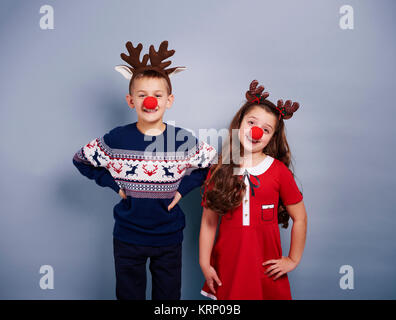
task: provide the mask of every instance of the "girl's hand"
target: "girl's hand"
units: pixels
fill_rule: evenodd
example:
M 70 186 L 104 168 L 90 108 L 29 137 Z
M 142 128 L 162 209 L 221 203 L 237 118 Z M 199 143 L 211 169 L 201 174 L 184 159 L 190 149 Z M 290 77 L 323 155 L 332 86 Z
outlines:
M 206 280 L 208 286 L 212 292 L 212 293 L 216 294 L 216 292 L 214 288 L 214 282 L 215 280 L 218 286 L 219 286 L 223 285 L 222 284 L 215 270 L 212 266 L 210 266 L 206 268 L 202 268 L 202 271 Z
M 282 256 L 280 259 L 277 259 L 269 260 L 263 263 L 263 266 L 270 264 L 272 264 L 272 266 L 270 266 L 266 269 L 265 274 L 266 274 L 270 277 L 276 274 L 276 276 L 272 279 L 274 280 L 291 271 L 297 267 L 297 263 L 291 259 L 292 258 Z
M 119 193 L 120 197 L 124 199 L 127 199 L 127 197 L 123 189 L 120 189 L 118 193 Z

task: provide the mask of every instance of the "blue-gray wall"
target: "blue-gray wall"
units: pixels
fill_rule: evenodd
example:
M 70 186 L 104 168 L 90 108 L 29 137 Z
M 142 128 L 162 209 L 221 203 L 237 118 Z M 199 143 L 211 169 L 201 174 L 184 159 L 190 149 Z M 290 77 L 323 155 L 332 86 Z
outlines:
M 306 248 L 300 266 L 289 274 L 293 297 L 299 299 L 396 299 L 396 290 L 395 175 L 395 80 L 395 2 L 367 0 L 333 1 L 298 0 L 278 1 L 125 1 L 21 1 L 7 0 L 0 3 L 0 39 L 1 43 L 0 76 L 1 193 L 0 250 L 0 299 L 115 299 L 115 281 L 112 250 L 113 206 L 120 199 L 112 190 L 100 188 L 93 182 L 80 175 L 72 163 L 73 154 L 84 144 L 114 127 L 136 121 L 136 115 L 124 102 L 128 82 L 112 69 L 122 62 L 119 56 L 127 39 L 147 45 L 167 39 L 176 52 L 172 60 L 174 66 L 187 66 L 188 70 L 173 77 L 175 103 L 163 119 L 197 131 L 201 128 L 225 128 L 242 102 L 247 85 L 256 78 L 265 84 L 273 100 L 289 98 L 301 102 L 301 108 L 287 124 L 288 139 L 293 153 L 298 184 L 302 187 L 309 220 Z M 201 299 L 199 292 L 204 280 L 198 264 L 198 238 L 201 213 L 199 191 L 195 190 L 180 202 L 187 216 L 183 254 L 183 299 Z M 54 30 L 40 30 L 40 7 L 47 3 L 54 8 Z M 346 3 L 354 8 L 354 30 L 341 30 L 339 8 Z M 54 270 L 54 289 L 42 290 L 39 285 L 41 265 L 51 265 Z M 340 289 L 340 268 L 348 264 L 354 269 L 354 290 Z M 285 255 L 289 252 L 290 228 L 281 232 Z

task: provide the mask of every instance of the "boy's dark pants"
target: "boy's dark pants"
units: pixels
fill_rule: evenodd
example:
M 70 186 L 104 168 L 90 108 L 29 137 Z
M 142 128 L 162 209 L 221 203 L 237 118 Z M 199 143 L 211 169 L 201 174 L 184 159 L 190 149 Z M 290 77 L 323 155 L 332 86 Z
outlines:
M 147 258 L 151 258 L 149 267 L 152 277 L 152 300 L 180 300 L 181 290 L 181 264 L 182 244 L 160 247 L 141 246 L 128 243 L 113 238 L 114 258 L 115 262 L 116 280 L 116 296 L 118 300 L 146 300 L 146 266 Z

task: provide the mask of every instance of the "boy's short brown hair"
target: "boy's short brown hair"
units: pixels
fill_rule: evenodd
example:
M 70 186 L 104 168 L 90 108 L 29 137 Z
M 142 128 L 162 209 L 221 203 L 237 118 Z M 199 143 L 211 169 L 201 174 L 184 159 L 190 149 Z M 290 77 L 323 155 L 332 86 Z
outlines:
M 136 75 L 136 76 L 130 83 L 129 92 L 130 96 L 132 93 L 132 89 L 134 80 L 142 78 L 151 78 L 164 79 L 166 83 L 166 86 L 168 95 L 172 94 L 171 93 L 170 88 L 168 84 L 167 79 L 160 73 L 154 70 L 146 70 Z

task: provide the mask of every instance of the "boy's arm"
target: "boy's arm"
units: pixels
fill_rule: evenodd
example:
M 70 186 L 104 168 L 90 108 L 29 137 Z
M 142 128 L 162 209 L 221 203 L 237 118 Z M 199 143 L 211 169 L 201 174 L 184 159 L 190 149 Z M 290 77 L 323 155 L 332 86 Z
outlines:
M 197 141 L 198 152 L 190 159 L 189 163 L 191 166 L 191 168 L 197 168 L 190 173 L 191 174 L 186 174 L 182 179 L 178 189 L 178 191 L 181 195 L 183 197 L 189 192 L 195 188 L 201 186 L 204 182 L 208 173 L 209 168 L 214 161 L 217 160 L 217 153 L 215 149 L 204 141 Z
M 120 188 L 112 176 L 108 169 L 110 167 L 111 163 L 109 156 L 106 153 L 99 145 L 99 139 L 94 139 L 86 145 L 76 152 L 73 158 L 73 163 L 77 168 L 81 174 L 92 180 L 94 180 L 99 186 L 112 188 L 115 192 L 119 192 Z

